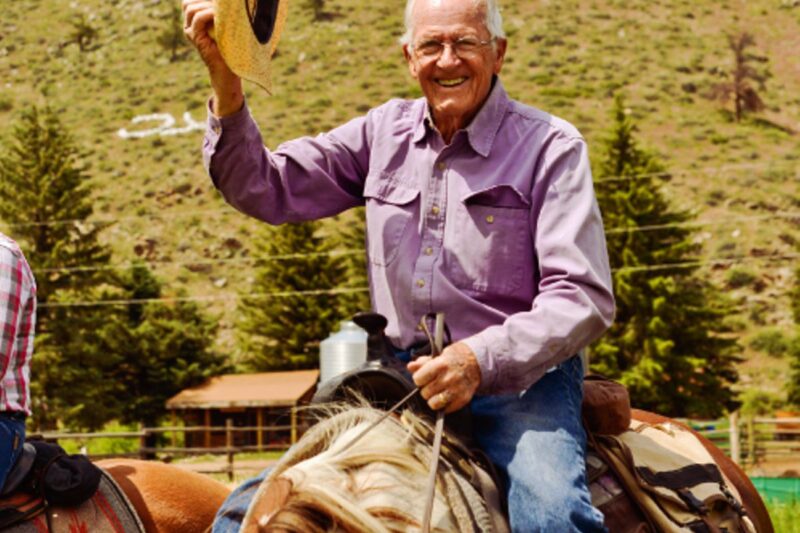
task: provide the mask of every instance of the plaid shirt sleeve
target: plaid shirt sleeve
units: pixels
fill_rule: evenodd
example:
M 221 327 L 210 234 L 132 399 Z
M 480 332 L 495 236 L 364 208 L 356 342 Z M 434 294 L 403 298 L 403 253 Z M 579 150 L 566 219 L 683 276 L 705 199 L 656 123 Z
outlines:
M 32 353 L 35 322 L 35 284 L 30 268 L 19 250 L 0 244 L 0 411 L 20 411 L 30 414 L 29 384 L 30 360 Z

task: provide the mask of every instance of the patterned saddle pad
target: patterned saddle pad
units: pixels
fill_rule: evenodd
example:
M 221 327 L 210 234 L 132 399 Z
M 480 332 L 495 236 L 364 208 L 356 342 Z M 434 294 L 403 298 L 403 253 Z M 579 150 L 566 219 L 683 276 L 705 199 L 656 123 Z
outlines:
M 61 533 L 144 533 L 144 527 L 135 512 L 130 502 L 116 483 L 107 473 L 103 471 L 97 493 L 78 507 L 71 508 L 54 506 L 45 506 L 41 498 L 22 493 L 14 494 L 0 501 L 0 515 L 16 511 L 29 516 L 26 520 L 15 523 L 8 528 L 1 528 L 5 531 L 15 533 L 40 533 L 44 532 Z

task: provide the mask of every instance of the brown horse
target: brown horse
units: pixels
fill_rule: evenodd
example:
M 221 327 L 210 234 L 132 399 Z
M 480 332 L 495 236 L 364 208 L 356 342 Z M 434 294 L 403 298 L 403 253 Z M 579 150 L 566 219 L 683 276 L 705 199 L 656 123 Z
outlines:
M 147 533 L 202 533 L 210 530 L 215 514 L 231 490 L 210 477 L 162 463 L 127 459 L 111 459 L 96 462 L 99 466 L 106 470 L 121 488 L 134 507 Z
M 121 487 L 135 508 L 148 533 L 197 533 L 209 531 L 215 514 L 229 493 L 229 488 L 205 476 L 160 463 L 123 459 L 99 461 L 99 465 L 108 471 Z M 739 491 L 744 506 L 759 533 L 773 533 L 773 528 L 766 507 L 752 483 L 742 470 L 707 439 L 693 431 L 716 461 L 724 473 Z M 672 421 L 666 417 L 645 411 L 633 409 L 632 415 L 635 420 L 655 424 Z

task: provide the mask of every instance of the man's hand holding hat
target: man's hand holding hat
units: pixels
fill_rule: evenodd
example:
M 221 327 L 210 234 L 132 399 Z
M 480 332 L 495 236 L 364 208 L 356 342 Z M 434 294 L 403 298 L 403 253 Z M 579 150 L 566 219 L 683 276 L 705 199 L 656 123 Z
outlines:
M 211 36 L 210 31 L 214 25 L 216 10 L 215 3 L 210 0 L 182 0 L 182 5 L 184 16 L 184 33 L 191 43 L 195 46 L 208 69 L 212 88 L 215 93 L 212 104 L 212 110 L 214 114 L 221 117 L 235 113 L 243 107 L 244 99 L 241 78 L 234 73 L 226 63 L 216 42 Z
M 245 79 L 259 85 L 269 93 L 271 84 L 271 58 L 277 47 L 287 14 L 289 0 L 181 0 L 185 17 L 185 34 L 198 50 L 210 73 L 212 87 L 215 93 L 213 111 L 219 116 L 231 114 L 241 109 L 244 100 L 240 79 Z

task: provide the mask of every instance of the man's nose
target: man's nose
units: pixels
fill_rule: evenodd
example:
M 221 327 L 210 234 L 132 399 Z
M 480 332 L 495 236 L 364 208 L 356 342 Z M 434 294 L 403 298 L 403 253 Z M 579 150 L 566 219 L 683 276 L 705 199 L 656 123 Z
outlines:
M 462 60 L 458 55 L 455 50 L 455 46 L 450 43 L 443 43 L 443 49 L 441 54 L 437 62 L 438 66 L 442 67 L 446 67 L 451 65 L 456 64 Z

